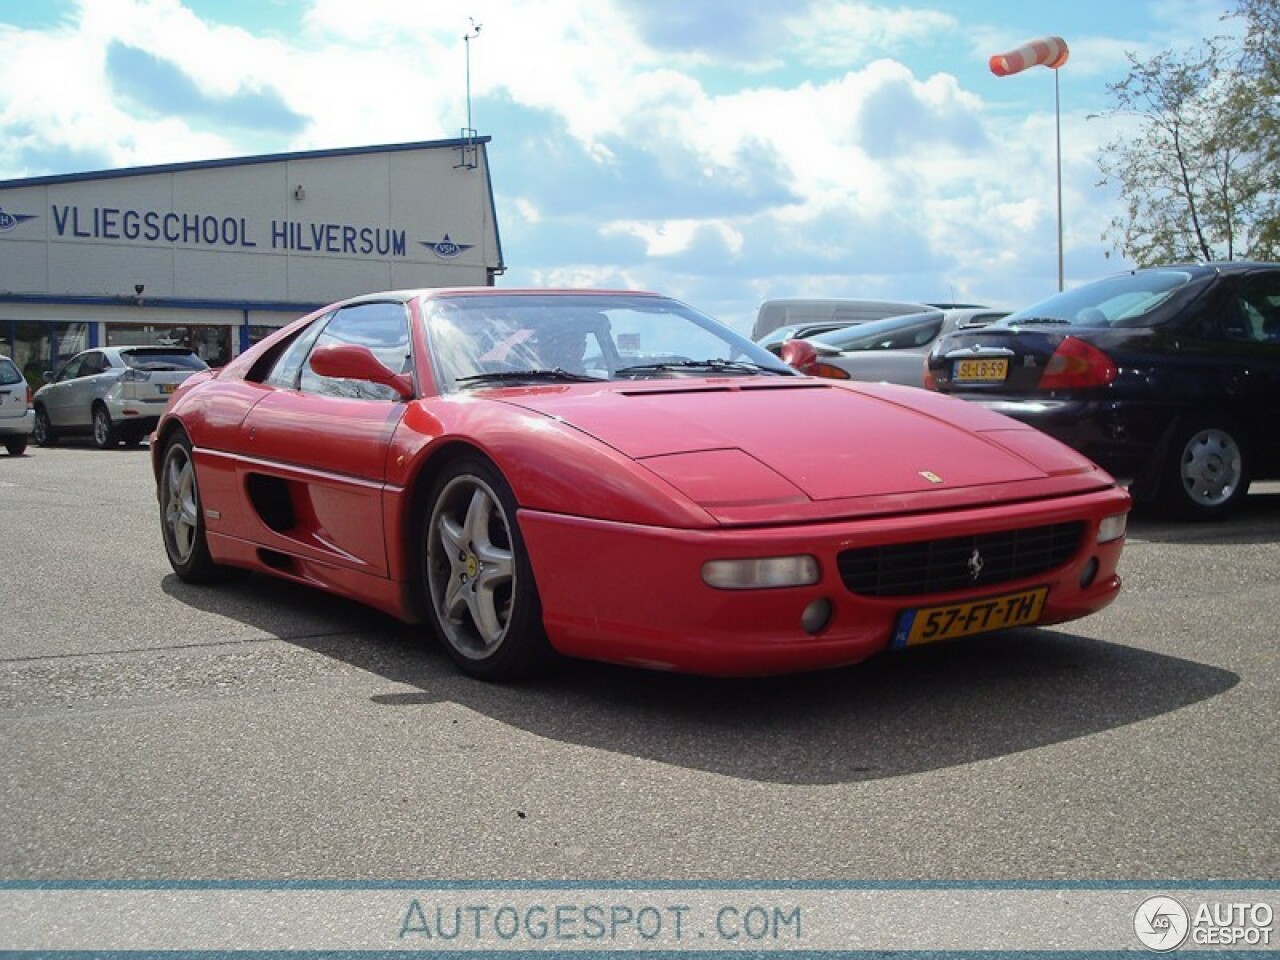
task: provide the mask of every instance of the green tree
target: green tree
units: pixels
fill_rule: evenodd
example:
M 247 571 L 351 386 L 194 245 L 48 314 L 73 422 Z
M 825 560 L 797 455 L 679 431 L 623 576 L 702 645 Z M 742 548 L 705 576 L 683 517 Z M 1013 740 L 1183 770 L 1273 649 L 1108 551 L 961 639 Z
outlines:
M 1234 16 L 1243 19 L 1246 28 L 1240 66 L 1242 75 L 1252 81 L 1243 85 L 1239 101 L 1233 105 L 1245 146 L 1257 159 L 1261 212 L 1257 239 L 1258 255 L 1273 259 L 1280 255 L 1280 0 L 1239 0 Z
M 1277 23 L 1280 19 L 1280 0 L 1239 0 L 1234 16 L 1242 17 L 1246 26 L 1243 42 L 1223 37 L 1208 40 L 1196 50 L 1182 53 L 1165 52 L 1145 61 L 1129 55 L 1130 71 L 1124 80 L 1107 86 L 1117 106 L 1103 115 L 1132 119 L 1130 134 L 1107 143 L 1097 158 L 1104 182 L 1118 187 L 1123 207 L 1104 235 L 1118 252 L 1139 265 L 1195 260 L 1274 258 L 1280 250 L 1280 165 L 1277 161 Z

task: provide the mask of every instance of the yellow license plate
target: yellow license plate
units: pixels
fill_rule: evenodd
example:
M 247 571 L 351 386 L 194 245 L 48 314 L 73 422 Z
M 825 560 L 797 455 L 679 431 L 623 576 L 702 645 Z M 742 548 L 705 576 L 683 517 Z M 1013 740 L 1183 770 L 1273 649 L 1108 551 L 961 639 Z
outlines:
M 1004 381 L 1008 370 L 1008 357 L 982 359 L 965 359 L 956 361 L 953 373 L 953 380 L 957 383 L 1000 383 Z
M 172 394 L 176 388 L 176 384 L 165 383 L 167 384 L 160 384 L 159 389 L 162 394 Z
M 892 643 L 893 647 L 903 647 L 933 642 L 1033 623 L 1039 620 L 1048 592 L 1047 586 L 1033 589 L 961 603 L 921 608 L 905 612 L 900 618 Z

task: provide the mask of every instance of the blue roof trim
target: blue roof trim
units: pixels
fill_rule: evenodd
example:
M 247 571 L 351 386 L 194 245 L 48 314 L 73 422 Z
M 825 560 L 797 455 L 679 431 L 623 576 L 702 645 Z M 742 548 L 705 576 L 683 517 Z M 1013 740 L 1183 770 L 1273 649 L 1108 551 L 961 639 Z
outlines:
M 226 310 L 288 312 L 301 316 L 324 307 L 326 303 L 294 303 L 271 301 L 225 300 L 207 300 L 155 297 L 137 298 L 126 296 L 94 296 L 22 294 L 0 293 L 0 303 L 18 303 L 48 305 L 102 306 L 210 310 Z
M 34 186 L 104 180 L 159 174 L 283 162 L 302 159 L 307 160 L 401 152 L 426 149 L 458 149 L 476 144 L 488 144 L 492 139 L 489 135 L 477 137 L 328 149 L 176 163 L 69 174 L 52 175 L 21 179 L 0 180 L 0 188 Z

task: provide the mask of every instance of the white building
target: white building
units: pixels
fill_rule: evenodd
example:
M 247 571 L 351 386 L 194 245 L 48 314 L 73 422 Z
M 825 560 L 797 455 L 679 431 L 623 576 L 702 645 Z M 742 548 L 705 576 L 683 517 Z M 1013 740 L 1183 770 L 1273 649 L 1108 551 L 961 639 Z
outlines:
M 0 181 L 0 352 L 10 354 L 35 383 L 78 350 L 100 345 L 178 343 L 191 346 L 212 365 L 221 364 L 276 327 L 329 302 L 365 292 L 413 287 L 490 285 L 504 269 L 486 153 L 487 137 L 271 155 Z

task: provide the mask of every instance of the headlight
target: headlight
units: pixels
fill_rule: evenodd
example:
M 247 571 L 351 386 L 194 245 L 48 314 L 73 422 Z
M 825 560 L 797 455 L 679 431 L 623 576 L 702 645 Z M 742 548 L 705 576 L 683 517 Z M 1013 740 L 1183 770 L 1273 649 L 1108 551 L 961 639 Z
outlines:
M 817 559 L 809 554 L 785 557 L 757 558 L 707 561 L 702 567 L 702 579 L 712 588 L 731 590 L 764 589 L 809 585 L 818 582 L 820 573 Z
M 1096 539 L 1099 544 L 1108 543 L 1124 537 L 1127 529 L 1127 514 L 1118 514 L 1107 517 L 1100 523 Z

